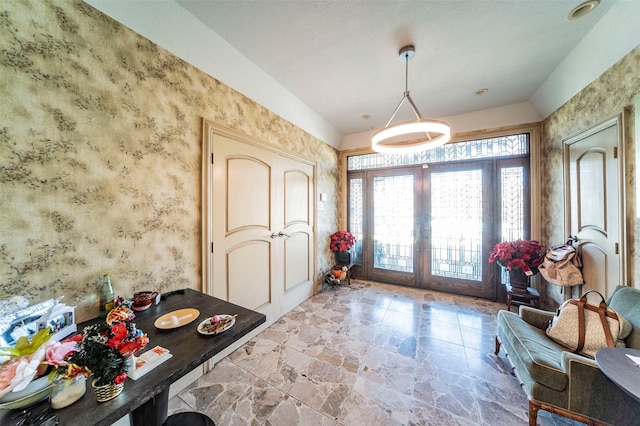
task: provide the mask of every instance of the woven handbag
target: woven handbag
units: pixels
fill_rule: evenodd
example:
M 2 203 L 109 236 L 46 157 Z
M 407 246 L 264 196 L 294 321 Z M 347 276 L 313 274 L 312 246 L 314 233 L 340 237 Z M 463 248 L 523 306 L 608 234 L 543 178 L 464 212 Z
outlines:
M 559 308 L 555 317 L 550 321 L 546 334 L 553 340 L 573 351 L 593 358 L 597 350 L 608 347 L 626 347 L 624 340 L 632 330 L 632 325 L 614 310 L 608 307 L 603 296 L 597 291 L 589 290 L 579 299 L 571 299 L 564 302 Z M 590 304 L 588 300 L 588 294 L 594 294 L 598 296 L 600 301 L 597 305 Z

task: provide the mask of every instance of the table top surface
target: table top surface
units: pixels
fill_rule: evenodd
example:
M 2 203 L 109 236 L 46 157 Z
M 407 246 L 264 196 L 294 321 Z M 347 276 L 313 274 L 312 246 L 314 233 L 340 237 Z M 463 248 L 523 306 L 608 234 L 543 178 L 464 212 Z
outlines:
M 621 388 L 628 394 L 640 402 L 640 367 L 626 355 L 640 357 L 640 350 L 628 348 L 605 348 L 597 351 L 595 357 L 597 363 L 603 373 L 613 382 Z
M 102 403 L 97 402 L 90 385 L 91 378 L 87 380 L 88 389 L 81 399 L 68 407 L 55 411 L 60 420 L 60 425 L 110 425 L 169 387 L 173 383 L 265 322 L 265 315 L 204 294 L 195 290 L 187 289 L 184 294 L 173 294 L 166 299 L 144 311 L 136 312 L 136 317 L 133 321 L 139 329 L 148 335 L 149 343 L 143 352 L 159 345 L 169 350 L 173 356 L 137 380 L 127 379 L 122 393 L 113 400 Z M 184 308 L 194 308 L 200 312 L 198 317 L 190 323 L 174 329 L 159 329 L 154 326 L 155 320 L 165 314 Z M 237 314 L 235 325 L 227 331 L 217 335 L 203 335 L 197 332 L 198 325 L 207 318 L 217 314 Z M 93 320 L 78 325 L 79 332 L 87 325 L 97 321 Z

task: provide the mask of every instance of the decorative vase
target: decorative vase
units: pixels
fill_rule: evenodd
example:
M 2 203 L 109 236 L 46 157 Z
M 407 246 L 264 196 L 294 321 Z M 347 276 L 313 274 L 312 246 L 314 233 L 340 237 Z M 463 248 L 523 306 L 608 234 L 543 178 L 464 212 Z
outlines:
M 519 269 L 516 269 L 509 271 L 509 279 L 511 288 L 513 293 L 525 294 L 528 292 L 529 282 L 529 276 L 526 275 L 523 270 Z
M 124 380 L 121 384 L 112 383 L 105 385 L 100 386 L 96 386 L 97 379 L 92 380 L 92 387 L 95 393 L 98 402 L 105 402 L 110 400 L 116 397 L 123 391 L 124 385 Z
M 352 254 L 351 250 L 347 251 L 335 251 L 335 256 L 336 264 L 341 265 L 349 265 L 351 264 Z
M 86 379 L 84 375 L 79 375 L 71 379 L 61 379 L 59 376 L 54 379 L 50 402 L 53 409 L 58 409 L 66 407 L 77 401 L 85 394 L 86 388 Z

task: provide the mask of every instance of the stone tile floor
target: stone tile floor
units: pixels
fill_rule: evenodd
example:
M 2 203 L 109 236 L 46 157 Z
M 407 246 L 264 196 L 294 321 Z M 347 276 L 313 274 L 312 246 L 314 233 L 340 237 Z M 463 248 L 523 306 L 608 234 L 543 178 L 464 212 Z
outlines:
M 207 414 L 218 426 L 237 425 L 347 425 L 351 426 L 398 425 L 527 425 L 527 400 L 515 377 L 510 372 L 510 365 L 503 352 L 495 356 L 496 313 L 505 305 L 479 299 L 378 283 L 352 281 L 352 285 L 333 288 L 310 298 L 216 365 L 214 369 L 169 401 L 169 412 L 196 411 Z M 537 423 L 544 426 L 572 426 L 578 423 L 541 411 Z

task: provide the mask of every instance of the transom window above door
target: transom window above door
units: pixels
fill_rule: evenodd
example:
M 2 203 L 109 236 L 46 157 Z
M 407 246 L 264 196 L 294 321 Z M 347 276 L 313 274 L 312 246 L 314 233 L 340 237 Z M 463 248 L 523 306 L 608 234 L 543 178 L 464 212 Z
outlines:
M 438 148 L 414 153 L 394 154 L 387 154 L 377 153 L 349 156 L 347 162 L 347 170 L 352 171 L 412 165 L 467 160 L 528 155 L 530 142 L 529 133 L 518 134 L 460 142 L 450 143 Z

